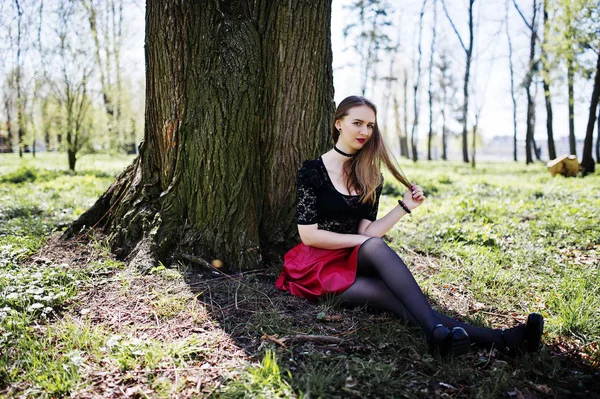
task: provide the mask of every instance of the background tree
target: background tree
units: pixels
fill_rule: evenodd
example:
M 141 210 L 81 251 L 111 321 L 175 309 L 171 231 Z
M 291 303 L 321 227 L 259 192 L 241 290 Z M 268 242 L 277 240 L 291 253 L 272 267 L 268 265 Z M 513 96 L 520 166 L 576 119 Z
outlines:
M 345 27 L 343 32 L 344 36 L 352 40 L 351 48 L 356 52 L 360 64 L 361 78 L 361 93 L 365 97 L 370 80 L 372 88 L 377 80 L 377 66 L 381 62 L 380 53 L 382 50 L 388 52 L 391 50 L 391 40 L 385 28 L 392 25 L 390 10 L 392 10 L 387 0 L 356 0 L 347 7 L 357 18 L 350 18 L 351 21 L 358 20 L 358 23 L 350 23 Z
M 463 83 L 463 96 L 462 119 L 463 126 L 462 135 L 462 143 L 463 161 L 467 163 L 469 162 L 468 148 L 468 119 L 469 97 L 469 84 L 471 65 L 473 56 L 474 36 L 474 30 L 473 9 L 475 0 L 469 0 L 468 13 L 468 18 L 469 40 L 468 45 L 465 44 L 453 21 L 448 12 L 445 1 L 441 0 L 445 14 L 455 33 L 465 54 L 466 59 L 465 66 L 465 71 Z
M 526 19 L 515 0 L 512 1 L 514 5 L 530 33 L 529 48 L 529 56 L 528 69 L 523 82 L 523 86 L 526 92 L 527 98 L 527 116 L 526 121 L 527 123 L 525 144 L 526 164 L 533 163 L 532 150 L 532 146 L 536 156 L 539 160 L 539 154 L 534 140 L 535 124 L 535 97 L 533 91 L 534 76 L 538 68 L 538 61 L 536 58 L 536 42 L 538 38 L 537 32 L 538 28 L 537 21 L 537 16 L 539 9 L 539 5 L 537 0 L 533 0 L 531 22 Z
M 73 234 L 85 226 L 104 225 L 110 232 L 110 240 L 116 253 L 143 268 L 153 266 L 158 258 L 166 263 L 178 258 L 200 263 L 217 257 L 233 268 L 251 268 L 288 248 L 297 238 L 293 192 L 300 160 L 316 157 L 327 147 L 333 106 L 332 61 L 330 34 L 331 1 L 283 2 L 241 0 L 218 3 L 210 1 L 189 2 L 148 0 L 146 7 L 147 104 L 145 137 L 140 154 L 90 210 L 71 226 L 66 235 Z
M 541 50 L 542 76 L 547 117 L 546 122 L 549 160 L 557 158 L 556 153 L 553 128 L 553 116 L 550 86 L 551 76 L 551 65 L 547 48 L 552 44 L 549 40 L 550 31 L 548 18 L 549 12 L 549 0 L 543 0 L 543 4 L 542 8 L 543 14 L 543 40 L 540 46 Z
M 442 154 L 442 160 L 448 160 L 448 138 L 449 134 L 447 126 L 448 126 L 448 116 L 456 106 L 454 99 L 456 98 L 457 90 L 454 84 L 454 80 L 451 73 L 452 67 L 452 63 L 451 58 L 447 49 L 443 49 L 439 55 L 439 61 L 436 66 L 438 73 L 438 79 L 437 83 L 438 87 L 437 102 L 439 103 L 441 118 L 442 116 L 442 126 L 441 130 L 442 134 L 441 140 Z
M 418 159 L 417 142 L 417 130 L 419 122 L 419 114 L 420 110 L 419 103 L 419 87 L 422 68 L 421 64 L 422 62 L 422 38 L 423 22 L 425 11 L 427 4 L 427 0 L 423 0 L 421 10 L 419 16 L 419 28 L 418 41 L 416 50 L 417 52 L 414 64 L 414 72 L 416 76 L 413 82 L 413 122 L 411 132 L 411 143 L 412 159 L 415 163 Z
M 585 51 L 589 53 L 594 52 L 596 56 L 596 64 L 590 74 L 594 77 L 594 83 L 590 101 L 588 119 L 581 163 L 581 167 L 584 175 L 595 172 L 595 162 L 592 155 L 593 151 L 593 137 L 594 125 L 596 121 L 596 110 L 600 110 L 600 8 L 598 4 L 591 0 L 577 0 L 581 17 L 578 25 L 577 34 L 578 41 Z M 596 160 L 600 160 L 600 151 L 598 142 L 600 139 L 600 111 L 598 117 L 598 129 L 597 133 L 598 137 L 596 147 Z
M 428 134 L 427 155 L 427 160 L 432 160 L 431 150 L 432 146 L 433 136 L 433 101 L 434 97 L 433 88 L 433 78 L 435 47 L 436 36 L 437 18 L 437 0 L 433 0 L 433 26 L 430 53 L 429 65 L 428 88 L 429 110 L 429 130 Z
M 14 0 L 14 5 L 16 12 L 17 29 L 16 32 L 16 67 L 14 76 L 14 80 L 16 89 L 16 105 L 17 127 L 17 134 L 19 157 L 23 156 L 24 144 L 23 139 L 26 133 L 25 108 L 27 100 L 23 86 L 24 81 L 23 52 L 26 50 L 24 36 L 24 12 L 18 0 Z
M 64 145 L 67 152 L 69 168 L 74 171 L 78 155 L 82 149 L 88 145 L 90 140 L 89 113 L 91 102 L 89 91 L 89 80 L 93 70 L 93 60 L 88 56 L 86 51 L 89 47 L 85 36 L 77 34 L 82 30 L 80 15 L 83 11 L 78 3 L 66 2 L 58 4 L 55 13 L 57 23 L 54 30 L 58 40 L 58 45 L 53 56 L 54 65 L 58 66 L 58 73 L 55 79 L 48 82 L 59 105 L 64 118 L 60 127 L 64 134 L 65 141 Z
M 513 159 L 515 162 L 518 160 L 517 147 L 517 103 L 515 95 L 514 73 L 513 56 L 513 49 L 509 26 L 509 15 L 508 11 L 509 7 L 509 0 L 506 0 L 505 5 L 505 23 L 507 40 L 509 55 L 508 59 L 509 63 L 510 81 L 510 90 L 512 103 L 513 113 Z
M 401 154 L 407 158 L 409 158 L 408 143 L 408 73 L 405 67 L 403 69 L 403 117 L 404 135 L 400 138 Z
M 595 162 L 592 156 L 593 138 L 593 134 L 596 116 L 596 110 L 598 109 L 600 97 L 600 46 L 598 46 L 598 54 L 595 75 L 595 80 L 591 97 L 589 114 L 585 138 L 584 141 L 583 157 L 580 165 L 584 174 L 594 173 L 595 169 Z M 600 137 L 600 129 L 598 134 Z
M 126 132 L 126 121 L 123 85 L 121 56 L 123 44 L 123 0 L 109 0 L 105 1 L 93 0 L 86 0 L 82 2 L 87 14 L 87 18 L 91 35 L 93 39 L 93 51 L 100 82 L 102 94 L 102 100 L 106 114 L 108 135 L 111 141 L 110 148 L 124 149 L 129 153 L 135 153 L 137 145 L 135 138 Z

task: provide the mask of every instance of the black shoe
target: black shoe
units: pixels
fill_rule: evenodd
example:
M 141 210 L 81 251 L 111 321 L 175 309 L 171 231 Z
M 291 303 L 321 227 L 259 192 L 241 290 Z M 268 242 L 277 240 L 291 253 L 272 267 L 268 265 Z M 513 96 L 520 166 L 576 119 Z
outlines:
M 431 346 L 434 352 L 437 350 L 442 356 L 459 356 L 465 354 L 469 351 L 471 343 L 467 333 L 462 327 L 454 327 L 443 339 L 441 342 L 434 342 L 432 338 Z M 439 327 L 445 327 L 441 324 L 437 324 L 433 330 Z
M 526 324 L 525 331 L 525 339 L 523 345 L 525 351 L 531 353 L 539 351 L 541 347 L 541 343 L 544 325 L 544 320 L 542 315 L 537 313 L 531 313 L 528 317 Z
M 527 352 L 531 353 L 539 351 L 541 347 L 541 342 L 543 333 L 544 321 L 543 316 L 537 313 L 531 313 L 528 317 L 523 334 L 523 340 L 519 343 L 509 344 L 504 334 L 504 329 L 501 333 L 505 347 L 501 351 L 507 355 L 512 356 L 516 356 Z

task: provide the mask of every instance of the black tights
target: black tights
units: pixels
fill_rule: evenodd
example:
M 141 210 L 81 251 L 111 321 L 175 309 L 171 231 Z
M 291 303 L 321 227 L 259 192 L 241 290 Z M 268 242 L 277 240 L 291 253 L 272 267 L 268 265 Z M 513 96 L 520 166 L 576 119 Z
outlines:
M 436 341 L 443 338 L 449 331 L 444 328 L 433 328 L 438 324 L 442 324 L 447 328 L 462 327 L 466 331 L 473 343 L 482 348 L 503 347 L 507 344 L 511 345 L 519 343 L 523 339 L 524 325 L 505 330 L 506 344 L 501 335 L 501 330 L 495 330 L 471 326 L 434 311 L 406 265 L 394 251 L 380 238 L 371 238 L 361 245 L 358 254 L 358 270 L 356 280 L 350 288 L 341 294 L 345 304 L 356 306 L 362 306 L 366 305 L 390 311 L 398 317 L 421 327 L 428 338 Z

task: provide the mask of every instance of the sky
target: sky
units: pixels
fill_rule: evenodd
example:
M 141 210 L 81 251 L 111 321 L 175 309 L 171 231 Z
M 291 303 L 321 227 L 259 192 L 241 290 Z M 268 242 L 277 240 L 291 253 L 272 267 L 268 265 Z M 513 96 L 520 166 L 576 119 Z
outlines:
M 504 0 L 475 1 L 476 36 L 471 78 L 472 79 L 470 109 L 481 108 L 479 131 L 488 139 L 494 136 L 513 136 L 513 107 L 510 92 L 509 54 L 506 33 Z M 350 44 L 342 34 L 345 25 L 358 21 L 346 7 L 352 0 L 334 0 L 332 14 L 332 36 L 335 94 L 336 103 L 349 95 L 361 93 L 356 83 L 360 81 L 360 71 L 355 67 L 346 67 L 348 63 L 356 60 L 358 55 L 344 50 Z M 526 101 L 525 90 L 518 85 L 523 79 L 527 66 L 529 51 L 529 36 L 526 26 L 510 1 L 508 25 L 512 42 L 516 92 L 518 107 L 517 125 L 518 137 L 524 140 L 526 124 Z M 418 40 L 418 22 L 422 0 L 404 0 L 395 4 L 391 10 L 393 21 L 399 21 L 402 53 L 396 58 L 396 66 L 411 69 L 414 62 Z M 459 88 L 459 101 L 461 101 L 465 61 L 465 54 L 438 0 L 437 15 L 437 48 L 444 46 L 449 49 L 453 65 L 455 83 Z M 429 0 L 425 13 L 422 41 L 423 67 L 420 83 L 422 89 L 419 135 L 424 138 L 428 131 L 429 113 L 427 99 L 428 67 L 433 24 L 433 1 Z M 553 106 L 555 139 L 568 135 L 568 112 L 567 89 L 563 76 L 555 76 L 551 88 Z M 579 79 L 576 85 L 575 122 L 576 137 L 583 139 L 585 133 L 593 80 Z M 464 41 L 468 41 L 467 8 L 468 0 L 446 0 L 448 11 Z M 546 136 L 546 111 L 541 83 L 537 89 L 536 104 L 536 140 L 543 140 Z M 366 97 L 371 97 L 378 105 L 382 105 L 383 85 L 366 93 Z M 517 2 L 526 18 L 531 16 L 532 0 L 521 0 Z M 389 61 L 385 59 L 381 73 L 388 74 Z M 434 115 L 434 120 L 440 120 L 438 110 Z M 469 121 L 474 122 L 474 114 L 470 112 Z M 408 99 L 412 113 L 412 94 Z M 398 34 L 396 28 L 389 36 Z M 412 115 L 408 120 L 410 130 Z M 413 78 L 409 82 L 410 94 L 412 82 Z M 397 77 L 402 75 L 397 69 Z M 409 76 L 415 76 L 411 70 Z

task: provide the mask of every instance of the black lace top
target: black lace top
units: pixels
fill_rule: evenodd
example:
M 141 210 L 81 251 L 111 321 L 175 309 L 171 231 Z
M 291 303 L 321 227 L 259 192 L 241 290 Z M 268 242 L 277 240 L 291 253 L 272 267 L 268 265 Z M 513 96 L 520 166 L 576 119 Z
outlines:
M 296 209 L 298 224 L 308 225 L 317 223 L 319 229 L 338 233 L 357 234 L 359 223 L 362 219 L 376 220 L 379 202 L 383 184 L 383 179 L 376 192 L 376 201 L 374 205 L 360 203 L 360 195 L 345 195 L 336 190 L 330 179 L 322 159 L 317 159 L 304 162 L 298 173 Z

